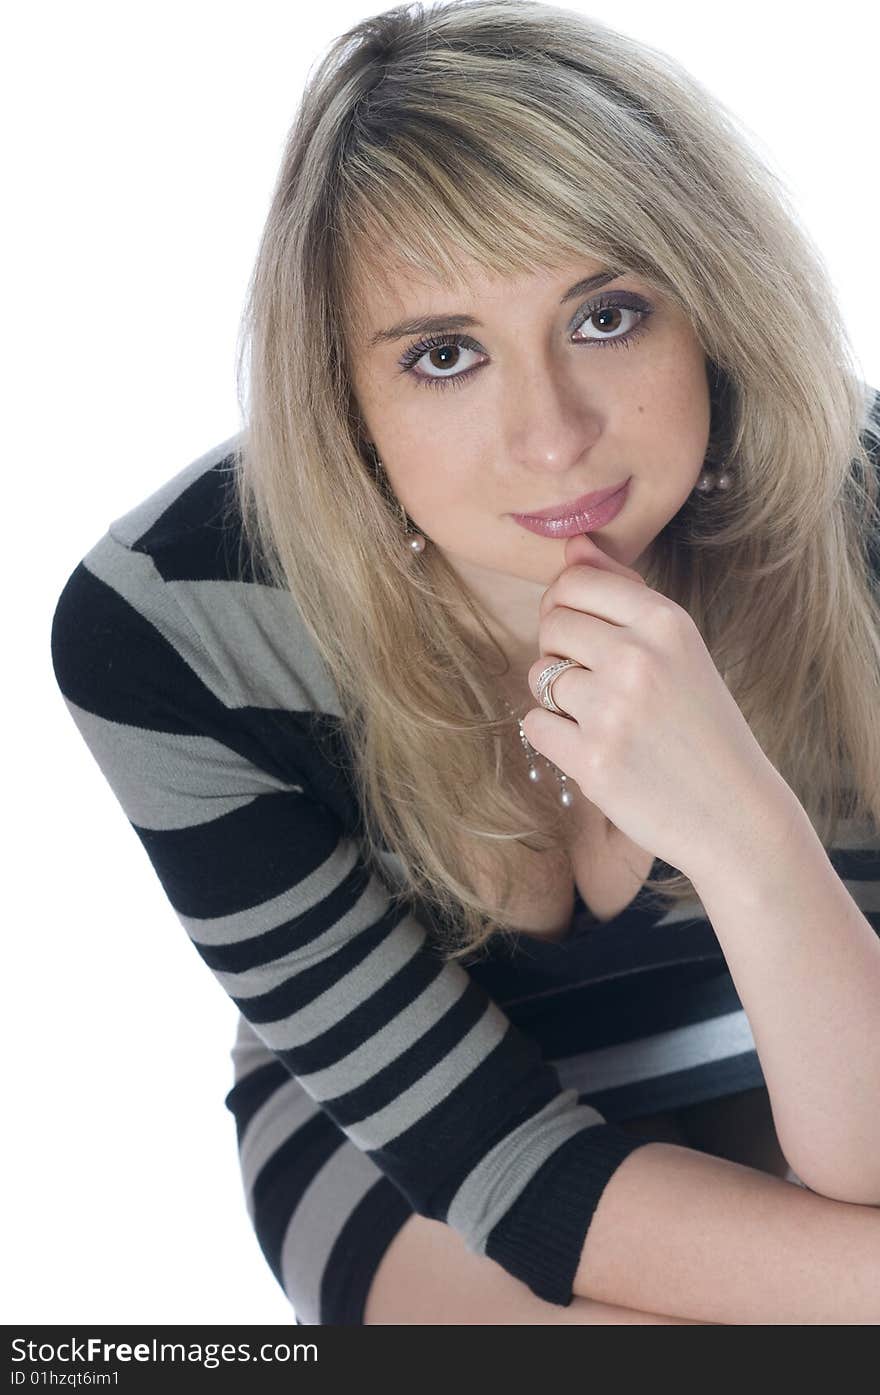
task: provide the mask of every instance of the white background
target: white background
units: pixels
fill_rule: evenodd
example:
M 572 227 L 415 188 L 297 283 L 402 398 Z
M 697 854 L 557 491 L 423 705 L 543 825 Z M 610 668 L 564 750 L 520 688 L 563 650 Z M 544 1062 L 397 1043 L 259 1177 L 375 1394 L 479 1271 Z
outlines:
M 132 829 L 65 709 L 50 666 L 50 617 L 67 576 L 110 522 L 240 425 L 233 373 L 235 339 L 246 285 L 282 150 L 307 71 L 331 39 L 374 9 L 357 4 L 205 3 L 96 4 L 22 4 L 6 17 L 1 91 L 4 152 L 3 272 L 5 421 L 6 739 L 4 1114 L 3 1321 L 30 1323 L 291 1323 L 293 1312 L 262 1257 L 244 1208 L 232 1115 L 224 1108 L 236 1012 L 190 945 Z M 795 4 L 742 3 L 732 8 L 596 0 L 570 6 L 670 52 L 735 111 L 793 193 L 803 222 L 825 256 L 867 382 L 880 387 L 877 272 L 876 58 L 880 26 L 860 0 L 810 12 Z

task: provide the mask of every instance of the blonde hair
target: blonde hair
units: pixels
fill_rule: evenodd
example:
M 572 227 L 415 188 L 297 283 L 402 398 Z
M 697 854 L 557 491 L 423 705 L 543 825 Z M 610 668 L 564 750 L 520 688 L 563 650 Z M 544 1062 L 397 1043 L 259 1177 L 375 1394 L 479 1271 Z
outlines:
M 646 583 L 686 608 L 764 751 L 799 798 L 828 849 L 841 816 L 880 822 L 880 518 L 877 470 L 878 430 L 821 257 L 799 225 L 783 184 L 758 158 L 730 113 L 671 57 L 576 12 L 527 0 L 454 0 L 434 5 L 405 4 L 364 20 L 334 41 L 310 75 L 284 153 L 248 292 L 238 368 L 241 404 L 244 356 L 249 354 L 247 405 L 235 475 L 235 502 L 258 574 L 291 592 L 336 687 L 360 810 L 365 861 L 383 876 L 383 841 L 404 869 L 400 900 L 421 907 L 446 958 L 472 953 L 504 927 L 505 896 L 515 880 L 519 846 L 558 850 L 560 825 L 534 802 L 510 715 L 500 707 L 491 640 L 480 605 L 434 545 L 415 556 L 405 545 L 399 510 L 371 456 L 352 386 L 348 346 L 359 278 L 376 274 L 374 248 L 386 248 L 420 275 L 456 278 L 462 251 L 490 272 L 510 277 L 580 256 L 644 277 L 682 308 L 708 356 L 712 409 L 711 447 L 735 481 L 727 494 L 693 495 L 652 545 Z M 505 891 L 497 904 L 478 892 L 461 834 Z M 695 895 L 689 879 L 647 882 L 675 901 Z M 474 621 L 488 644 L 474 644 Z

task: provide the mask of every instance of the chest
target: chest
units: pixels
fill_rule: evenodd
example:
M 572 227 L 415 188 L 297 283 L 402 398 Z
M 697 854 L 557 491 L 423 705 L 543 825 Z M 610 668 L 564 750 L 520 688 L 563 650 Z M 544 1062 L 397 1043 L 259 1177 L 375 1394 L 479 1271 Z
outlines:
M 653 866 L 653 853 L 634 843 L 583 798 L 576 795 L 575 804 L 563 814 L 558 847 L 551 852 L 538 853 L 524 848 L 515 886 L 508 900 L 506 923 L 519 931 L 553 940 L 563 938 L 570 928 L 577 892 L 599 922 L 609 922 L 624 910 L 640 890 Z
M 515 884 L 507 900 L 506 924 L 524 933 L 552 941 L 564 938 L 569 931 L 577 891 L 600 923 L 610 921 L 630 904 L 651 872 L 654 857 L 611 825 L 601 812 L 576 793 L 575 802 L 565 813 L 557 848 L 544 854 L 523 848 Z M 766 1088 L 626 1121 L 621 1126 L 639 1136 L 646 1135 L 727 1158 L 780 1177 L 786 1176 L 787 1164 L 778 1143 Z

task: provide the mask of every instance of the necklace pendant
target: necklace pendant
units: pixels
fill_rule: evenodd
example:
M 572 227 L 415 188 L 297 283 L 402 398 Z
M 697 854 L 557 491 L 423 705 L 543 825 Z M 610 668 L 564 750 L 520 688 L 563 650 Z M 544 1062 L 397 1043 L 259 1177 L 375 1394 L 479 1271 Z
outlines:
M 529 765 L 528 779 L 533 784 L 538 784 L 542 779 L 542 773 L 531 757 L 535 752 L 524 732 L 521 719 L 517 717 L 509 703 L 504 699 L 505 706 L 517 722 L 521 743 Z M 567 781 L 568 777 L 555 766 L 553 762 L 542 756 L 546 764 L 556 773 L 560 786 L 559 803 L 565 808 L 570 808 L 574 802 L 574 793 L 568 788 Z

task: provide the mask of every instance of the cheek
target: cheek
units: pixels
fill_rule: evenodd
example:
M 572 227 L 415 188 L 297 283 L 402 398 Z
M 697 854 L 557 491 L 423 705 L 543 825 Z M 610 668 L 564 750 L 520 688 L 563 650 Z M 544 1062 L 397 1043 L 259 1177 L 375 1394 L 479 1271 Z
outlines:
M 699 477 L 708 447 L 711 424 L 711 404 L 702 361 L 694 361 L 687 372 L 682 368 L 670 376 L 664 391 L 655 398 L 655 414 L 652 420 L 652 441 L 658 465 L 657 478 L 663 493 L 672 496 L 682 493 L 686 496 Z M 652 448 L 650 444 L 644 458 L 651 459 Z
M 398 486 L 396 493 L 410 515 L 421 518 L 426 527 L 430 519 L 433 531 L 455 526 L 466 526 L 468 518 L 479 511 L 480 499 L 476 482 L 479 474 L 472 470 L 465 471 L 458 460 L 451 460 L 448 451 L 443 450 L 442 445 L 423 443 L 420 448 L 413 447 L 408 456 L 406 466 L 397 472 Z

